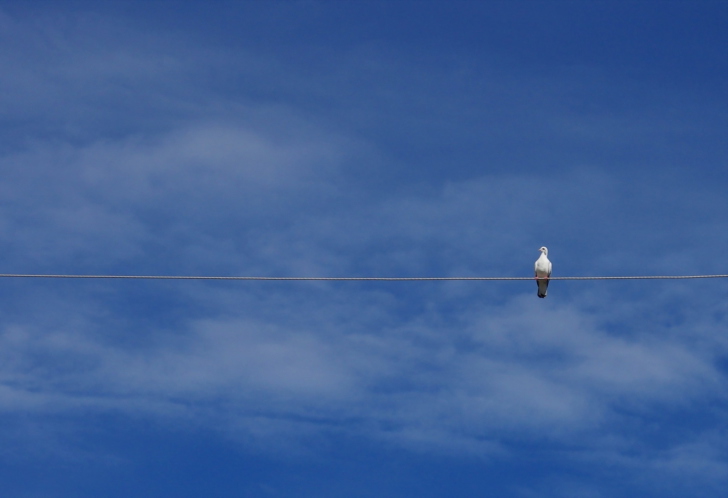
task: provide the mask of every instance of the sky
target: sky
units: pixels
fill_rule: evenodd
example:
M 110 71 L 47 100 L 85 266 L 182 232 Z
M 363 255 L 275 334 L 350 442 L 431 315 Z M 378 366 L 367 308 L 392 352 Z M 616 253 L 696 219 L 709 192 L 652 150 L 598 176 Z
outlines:
M 370 277 L 531 277 L 540 246 L 548 246 L 555 276 L 689 275 L 725 274 L 728 241 L 728 3 L 721 1 L 354 1 L 0 2 L 0 274 L 61 274 Z M 8 497 L 623 497 L 718 497 L 728 486 L 728 280 L 553 281 L 544 300 L 530 281 L 380 282 L 97 280 L 0 278 L 0 492 Z

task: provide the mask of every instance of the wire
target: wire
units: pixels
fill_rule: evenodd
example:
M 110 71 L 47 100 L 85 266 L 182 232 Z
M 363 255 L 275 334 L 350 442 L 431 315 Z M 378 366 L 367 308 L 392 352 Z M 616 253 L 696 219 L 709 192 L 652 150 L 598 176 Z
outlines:
M 68 279 L 135 279 L 158 280 L 239 280 L 262 281 L 519 281 L 534 280 L 534 277 L 277 277 L 255 276 L 185 276 L 163 275 L 94 275 L 72 274 L 0 274 L 0 278 L 45 278 Z M 551 277 L 547 280 L 624 280 L 689 279 L 728 278 L 728 274 L 717 274 L 713 275 L 680 275 L 658 276 L 577 276 Z

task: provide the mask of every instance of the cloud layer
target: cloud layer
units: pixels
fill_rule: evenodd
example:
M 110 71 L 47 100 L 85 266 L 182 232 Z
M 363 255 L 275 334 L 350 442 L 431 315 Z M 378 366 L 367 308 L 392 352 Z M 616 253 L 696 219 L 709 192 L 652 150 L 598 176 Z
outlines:
M 598 67 L 524 76 L 464 59 L 433 55 L 442 75 L 426 73 L 427 65 L 374 45 L 319 52 L 318 65 L 307 65 L 269 54 L 191 46 L 171 34 L 154 36 L 104 18 L 99 28 L 74 15 L 57 24 L 2 15 L 3 43 L 21 39 L 0 57 L 0 100 L 10 104 L 0 160 L 0 245 L 5 273 L 66 273 L 333 276 L 530 276 L 538 247 L 548 244 L 556 275 L 698 274 L 724 272 L 718 265 L 728 246 L 724 179 L 715 167 L 726 151 L 711 141 L 725 131 L 725 104 L 697 96 L 670 117 L 663 104 L 680 102 L 685 93 L 669 89 L 640 101 L 646 89 L 623 75 L 610 76 L 641 105 L 611 106 L 615 94 L 594 92 Z M 728 350 L 725 281 L 553 282 L 547 300 L 536 299 L 536 286 L 528 282 L 375 283 L 167 282 L 12 280 L 0 281 L 0 412 L 9 423 L 1 434 L 5 462 L 38 458 L 40 440 L 58 460 L 96 458 L 101 452 L 81 450 L 86 419 L 105 416 L 215 433 L 241 450 L 280 459 L 321 457 L 321 448 L 346 439 L 410 454 L 501 462 L 528 460 L 536 453 L 606 481 L 618 474 L 628 487 L 677 497 L 687 481 L 710 496 L 728 481 L 725 423 Z M 556 496 L 600 496 L 597 485 L 578 479 L 542 477 L 507 491 L 525 497 L 552 487 Z M 680 162 L 699 143 L 702 178 Z M 591 107 L 568 108 L 564 101 L 592 98 Z M 120 32 L 128 44 L 113 41 Z

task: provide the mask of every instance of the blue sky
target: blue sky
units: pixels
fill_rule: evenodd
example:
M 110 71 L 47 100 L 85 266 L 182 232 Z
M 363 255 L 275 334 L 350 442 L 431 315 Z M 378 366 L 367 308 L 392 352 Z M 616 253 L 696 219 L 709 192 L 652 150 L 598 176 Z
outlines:
M 531 276 L 540 245 L 547 245 L 556 276 L 726 274 L 728 228 L 728 4 L 719 1 L 661 2 L 10 2 L 0 2 L 0 244 L 3 273 L 319 276 Z M 0 487 L 4 496 L 287 497 L 507 496 L 511 497 L 720 496 L 728 484 L 728 281 L 722 280 L 666 281 L 553 281 L 547 299 L 538 299 L 533 282 L 229 282 L 1 279 L 0 294 Z

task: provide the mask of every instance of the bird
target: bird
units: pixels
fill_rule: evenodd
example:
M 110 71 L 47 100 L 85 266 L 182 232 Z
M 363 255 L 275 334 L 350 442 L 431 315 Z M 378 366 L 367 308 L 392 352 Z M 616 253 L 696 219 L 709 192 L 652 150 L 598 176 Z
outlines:
M 545 298 L 547 294 L 547 290 L 549 282 L 549 278 L 552 272 L 552 264 L 548 258 L 548 249 L 542 246 L 539 250 L 542 254 L 535 263 L 535 277 L 537 282 L 538 292 L 538 298 Z

